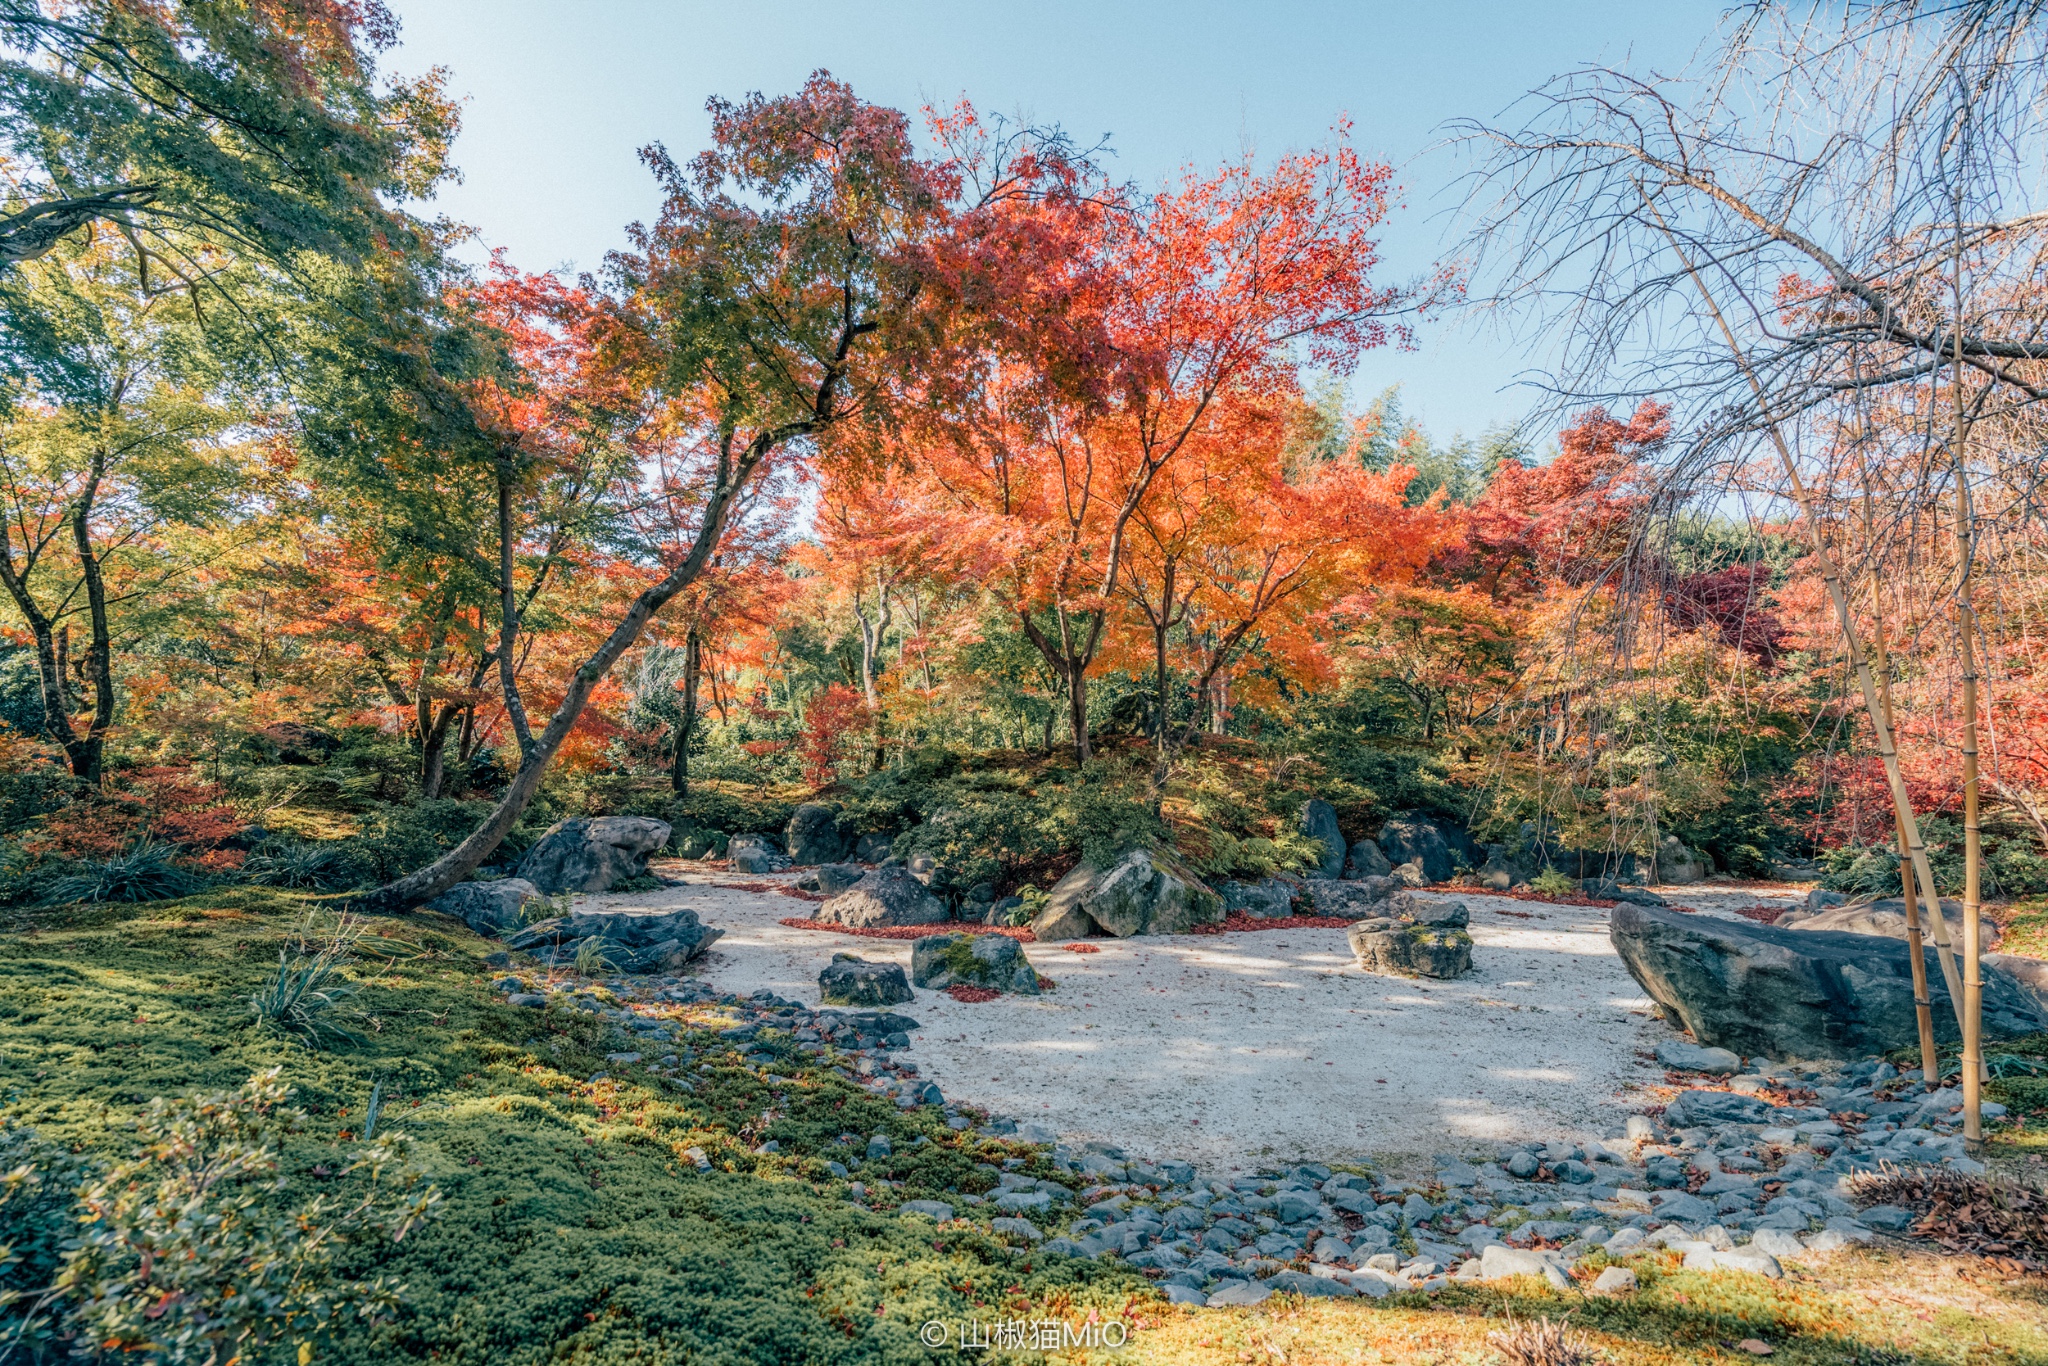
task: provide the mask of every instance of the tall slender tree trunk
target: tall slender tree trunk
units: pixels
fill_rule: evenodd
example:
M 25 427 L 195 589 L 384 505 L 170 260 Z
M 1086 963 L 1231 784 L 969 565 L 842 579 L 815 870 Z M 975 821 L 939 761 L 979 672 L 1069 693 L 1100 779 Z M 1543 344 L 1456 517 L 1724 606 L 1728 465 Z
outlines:
M 1964 1010 L 1961 1067 L 1965 1143 L 1973 1155 L 1982 1153 L 1981 1090 L 1985 1065 L 1982 1051 L 1981 900 L 1982 857 L 1978 760 L 1978 677 L 1975 647 L 1976 626 L 1973 601 L 1974 531 L 1964 447 L 1966 428 L 1959 408 L 1954 459 L 1956 479 L 1956 534 L 1958 566 L 1957 619 L 1962 675 L 1963 736 L 1961 757 L 1964 797 L 1965 869 L 1963 944 Z
M 686 636 L 681 716 L 677 730 L 671 768 L 671 788 L 677 797 L 687 796 L 689 779 L 688 756 L 693 737 L 698 707 L 698 690 L 701 665 L 701 637 L 698 625 L 693 622 Z
M 1907 842 L 1903 819 L 1894 809 L 1896 841 L 1900 854 L 1900 868 L 1917 1026 L 1924 1084 L 1930 1088 L 1938 1084 L 1939 1062 L 1925 954 L 1923 930 L 1912 865 L 1906 856 Z M 1874 569 L 1869 578 L 1871 599 L 1873 659 L 1878 673 L 1882 713 L 1888 726 L 1894 719 L 1888 655 L 1878 577 Z M 1926 902 L 1935 916 L 1941 915 L 1938 889 L 1927 888 Z
M 98 485 L 104 474 L 104 453 L 96 452 L 92 472 L 75 508 L 72 519 L 73 540 L 87 597 L 90 636 L 85 669 L 94 691 L 94 709 L 85 734 L 80 740 L 80 752 L 73 771 L 96 786 L 101 782 L 105 734 L 111 729 L 116 709 L 116 693 L 111 671 L 111 637 L 102 567 L 91 538 L 91 516 Z

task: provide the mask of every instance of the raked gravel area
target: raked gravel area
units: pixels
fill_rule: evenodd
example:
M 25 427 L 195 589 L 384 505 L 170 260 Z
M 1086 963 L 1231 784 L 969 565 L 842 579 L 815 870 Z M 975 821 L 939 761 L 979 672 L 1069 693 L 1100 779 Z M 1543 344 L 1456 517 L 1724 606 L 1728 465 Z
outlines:
M 1636 1089 L 1664 1077 L 1650 1050 L 1678 1036 L 1657 1018 L 1609 943 L 1606 910 L 1455 892 L 1470 910 L 1475 970 L 1456 981 L 1415 981 L 1371 975 L 1354 966 L 1342 929 L 1301 927 L 1215 935 L 1090 940 L 1092 955 L 1042 943 L 1025 946 L 1038 972 L 1058 985 L 1044 996 L 967 1004 L 925 989 L 899 1011 L 920 1021 L 909 1055 L 950 1101 L 1040 1125 L 1074 1143 L 1103 1142 L 1155 1160 L 1181 1159 L 1218 1174 L 1288 1162 L 1372 1157 L 1395 1168 L 1439 1154 L 1492 1152 L 1507 1143 L 1580 1142 L 1613 1132 L 1647 1100 Z M 781 918 L 809 916 L 815 902 L 720 883 L 791 884 L 794 874 L 745 878 L 665 863 L 662 874 L 687 881 L 652 892 L 578 898 L 578 909 L 665 910 L 688 905 L 724 933 L 698 974 L 708 988 L 744 996 L 761 989 L 816 1007 L 818 973 L 838 951 L 909 966 L 910 943 L 782 926 Z M 1662 889 L 1669 899 L 1711 914 L 1802 896 L 1793 887 L 1721 887 Z

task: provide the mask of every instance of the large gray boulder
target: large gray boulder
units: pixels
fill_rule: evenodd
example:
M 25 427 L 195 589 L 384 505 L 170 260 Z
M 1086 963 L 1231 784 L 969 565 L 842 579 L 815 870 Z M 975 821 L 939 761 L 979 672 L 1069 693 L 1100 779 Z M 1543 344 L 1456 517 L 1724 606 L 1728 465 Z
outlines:
M 1396 866 L 1412 862 L 1418 864 L 1426 880 L 1432 884 L 1447 881 L 1454 876 L 1459 861 L 1476 870 L 1484 861 L 1484 855 L 1466 831 L 1453 822 L 1438 820 L 1416 812 L 1403 812 L 1388 819 L 1377 840 L 1386 857 Z
M 1821 906 L 1818 910 L 1798 909 L 1785 912 L 1774 922 L 1778 927 L 1806 931 L 1835 931 L 1905 940 L 1907 936 L 1904 898 L 1886 898 L 1867 902 Z M 1963 937 L 1963 908 L 1961 902 L 1944 898 L 1940 904 L 1951 943 L 1959 952 Z M 1998 926 L 1989 916 L 1979 917 L 1983 950 L 1994 949 L 2001 937 Z M 1921 903 L 1919 919 L 1924 939 L 1931 941 L 1933 934 L 1925 904 Z
M 1037 972 L 1015 939 L 999 934 L 969 934 L 956 932 L 921 938 L 913 942 L 911 978 L 917 986 L 938 990 L 957 985 L 984 987 L 1008 994 L 1040 995 Z
M 1343 871 L 1348 851 L 1347 843 L 1339 828 L 1335 809 L 1331 804 L 1320 799 L 1310 799 L 1301 806 L 1298 818 L 1298 829 L 1303 836 L 1321 842 L 1322 852 L 1317 871 L 1323 877 L 1338 878 Z
M 1404 885 L 1393 877 L 1375 876 L 1353 881 L 1318 878 L 1307 879 L 1303 887 L 1313 915 L 1351 920 L 1389 916 L 1388 898 Z
M 785 829 L 787 856 L 795 865 L 814 865 L 835 862 L 845 857 L 850 843 L 838 827 L 835 807 L 821 803 L 804 803 L 797 807 Z
M 521 860 L 516 875 L 546 894 L 603 892 L 617 882 L 647 875 L 647 858 L 667 845 L 672 829 L 668 823 L 647 817 L 601 817 L 565 819 L 552 826 Z
M 1189 933 L 1198 925 L 1218 923 L 1224 918 L 1223 900 L 1171 852 L 1135 848 L 1104 871 L 1082 863 L 1052 888 L 1046 909 L 1031 923 L 1034 938 L 1044 943 L 1087 936 L 1087 924 L 1121 939 L 1141 934 Z
M 911 1002 L 915 997 L 900 964 L 869 961 L 852 954 L 838 953 L 820 974 L 819 981 L 822 1004 L 862 1007 L 882 1007 Z
M 694 909 L 683 908 L 659 913 L 617 912 L 581 912 L 536 923 L 506 939 L 507 948 L 531 952 L 557 966 L 574 963 L 586 942 L 595 940 L 606 970 L 629 973 L 673 972 L 698 956 L 723 935 L 721 930 L 703 925 Z
M 1226 912 L 1244 915 L 1253 918 L 1284 918 L 1293 914 L 1292 904 L 1296 889 L 1288 882 L 1275 876 L 1256 881 L 1234 881 L 1221 883 L 1217 889 L 1221 894 Z
M 1890 938 L 1828 931 L 1800 931 L 1623 903 L 1610 912 L 1611 941 L 1641 987 L 1702 1044 L 1781 1059 L 1855 1059 L 1912 1046 L 1917 1039 L 1908 947 Z M 1989 1038 L 2011 1038 L 2048 1030 L 2048 1012 L 2033 995 L 1993 966 L 1984 970 L 1983 1028 Z M 1927 971 L 1937 1035 L 1950 1040 L 1959 1036 L 1945 986 L 1929 945 Z
M 1343 878 L 1354 880 L 1370 877 L 1387 877 L 1392 875 L 1393 865 L 1375 840 L 1362 839 L 1352 843 L 1345 864 Z
M 850 888 L 822 903 L 814 916 L 817 921 L 858 928 L 915 926 L 942 922 L 950 918 L 947 907 L 902 865 L 888 864 L 869 870 Z
M 460 919 L 479 935 L 490 938 L 518 928 L 523 922 L 523 906 L 543 895 L 533 883 L 517 877 L 486 881 L 461 883 L 427 904 L 424 908 Z
M 1410 891 L 1397 891 L 1378 906 L 1378 916 L 1356 922 L 1346 934 L 1359 966 L 1374 973 L 1452 979 L 1471 970 L 1472 941 L 1468 932 L 1469 912 L 1464 902 L 1420 895 Z
M 1668 885 L 1689 885 L 1705 881 L 1712 870 L 1706 856 L 1689 848 L 1675 836 L 1665 836 L 1658 846 L 1655 862 L 1656 881 Z

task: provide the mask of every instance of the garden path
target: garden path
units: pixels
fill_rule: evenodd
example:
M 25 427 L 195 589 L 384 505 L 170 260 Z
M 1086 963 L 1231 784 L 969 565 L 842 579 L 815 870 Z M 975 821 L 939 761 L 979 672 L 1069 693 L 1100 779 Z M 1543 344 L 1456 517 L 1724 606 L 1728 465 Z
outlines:
M 1103 1140 L 1153 1158 L 1176 1157 L 1210 1168 L 1250 1167 L 1291 1159 L 1424 1156 L 1520 1141 L 1598 1137 L 1644 1102 L 1637 1088 L 1662 1080 L 1649 1050 L 1673 1036 L 1610 946 L 1606 910 L 1459 892 L 1471 913 L 1475 970 L 1447 983 L 1372 976 L 1353 965 L 1342 929 L 1301 927 L 1214 935 L 1091 940 L 1092 955 L 1045 943 L 1025 946 L 1038 971 L 1058 985 L 1044 996 L 967 1004 L 925 989 L 903 1010 L 921 1022 L 908 1056 L 950 1099 L 1051 1128 L 1070 1141 Z M 667 863 L 661 871 L 688 883 L 646 893 L 578 898 L 594 909 L 693 909 L 726 933 L 705 961 L 703 976 L 720 990 L 744 994 L 763 988 L 808 1005 L 817 1002 L 817 974 L 837 951 L 909 965 L 910 943 L 794 928 L 778 921 L 809 914 L 814 903 L 763 888 L 794 882 L 794 874 L 746 878 Z M 1662 889 L 1667 898 L 1713 914 L 1764 901 L 1788 904 L 1803 893 L 1788 886 Z

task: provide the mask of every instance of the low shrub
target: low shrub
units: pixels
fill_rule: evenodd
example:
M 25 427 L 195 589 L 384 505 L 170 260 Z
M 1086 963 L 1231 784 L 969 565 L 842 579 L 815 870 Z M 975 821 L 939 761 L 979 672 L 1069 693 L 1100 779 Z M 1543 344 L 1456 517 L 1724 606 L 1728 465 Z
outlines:
M 139 1151 L 80 1189 L 78 1218 L 83 1228 L 55 1284 L 65 1317 L 80 1340 L 167 1366 L 265 1358 L 265 1348 L 313 1340 L 340 1323 L 375 1319 L 397 1307 L 401 1288 L 386 1276 L 353 1281 L 335 1273 L 334 1256 L 352 1238 L 398 1241 L 434 1213 L 441 1197 L 409 1159 L 404 1137 L 348 1145 L 322 1173 L 322 1193 L 299 1199 L 282 1170 L 281 1147 L 306 1121 L 303 1113 L 286 1105 L 291 1094 L 274 1069 L 250 1078 L 238 1091 L 180 1100 L 155 1099 L 139 1123 Z
M 31 1361 L 52 1350 L 58 1341 L 54 1286 L 62 1266 L 64 1250 L 77 1234 L 76 1196 L 90 1174 L 89 1164 L 31 1130 L 0 1117 L 0 1324 L 0 1358 L 9 1347 Z
M 342 974 L 342 964 L 365 932 L 361 921 L 346 915 L 317 948 L 302 937 L 296 945 L 280 949 L 275 977 L 249 997 L 259 1027 L 297 1040 L 309 1048 L 354 1041 L 358 1037 L 331 1017 L 339 1004 L 357 992 Z
M 53 877 L 44 886 L 41 899 L 49 904 L 122 902 L 141 903 L 180 898 L 201 890 L 206 881 L 174 862 L 178 850 L 146 838 L 126 853 L 103 861 L 77 864 L 72 870 Z
M 346 886 L 370 886 L 384 883 L 428 865 L 476 829 L 489 813 L 491 804 L 442 798 L 382 810 L 368 824 L 363 836 L 346 844 Z M 501 846 L 501 856 L 512 851 Z
M 245 861 L 241 870 L 244 880 L 256 885 L 298 890 L 337 890 L 349 885 L 351 878 L 349 851 L 339 844 L 289 840 L 266 841 Z

